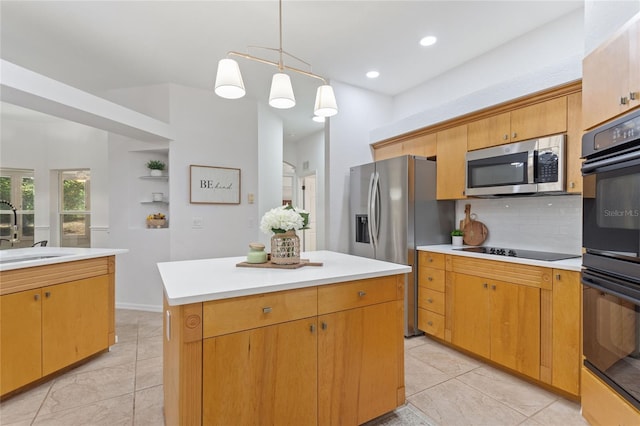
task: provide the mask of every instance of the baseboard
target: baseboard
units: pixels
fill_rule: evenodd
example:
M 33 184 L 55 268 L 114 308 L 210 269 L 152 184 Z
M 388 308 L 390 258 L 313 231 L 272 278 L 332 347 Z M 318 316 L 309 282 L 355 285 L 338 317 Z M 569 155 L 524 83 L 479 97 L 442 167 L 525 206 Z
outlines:
M 116 303 L 116 309 L 120 309 L 135 310 L 153 312 L 162 312 L 163 308 L 162 306 L 154 305 L 133 304 L 131 303 Z

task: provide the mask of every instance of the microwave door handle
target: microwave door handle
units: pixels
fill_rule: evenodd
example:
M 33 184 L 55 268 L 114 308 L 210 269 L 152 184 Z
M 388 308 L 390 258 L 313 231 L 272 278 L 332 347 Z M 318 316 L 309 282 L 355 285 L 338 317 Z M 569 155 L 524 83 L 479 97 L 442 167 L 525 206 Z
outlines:
M 532 184 L 536 183 L 536 170 L 535 157 L 537 153 L 537 151 L 533 150 L 529 150 L 528 152 L 527 165 L 527 180 L 526 184 Z
M 369 184 L 368 189 L 368 193 L 367 210 L 368 218 L 367 224 L 369 235 L 370 245 L 375 248 L 375 243 L 373 234 L 373 230 L 374 212 L 372 206 L 374 196 L 373 192 L 375 177 L 375 171 L 370 176 Z

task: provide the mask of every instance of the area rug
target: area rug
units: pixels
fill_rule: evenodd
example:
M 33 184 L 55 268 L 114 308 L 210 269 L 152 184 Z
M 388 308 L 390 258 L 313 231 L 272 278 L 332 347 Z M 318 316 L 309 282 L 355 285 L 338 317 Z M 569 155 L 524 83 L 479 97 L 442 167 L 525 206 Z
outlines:
M 393 411 L 366 423 L 362 426 L 434 426 L 436 425 L 419 410 L 410 404 L 406 404 Z

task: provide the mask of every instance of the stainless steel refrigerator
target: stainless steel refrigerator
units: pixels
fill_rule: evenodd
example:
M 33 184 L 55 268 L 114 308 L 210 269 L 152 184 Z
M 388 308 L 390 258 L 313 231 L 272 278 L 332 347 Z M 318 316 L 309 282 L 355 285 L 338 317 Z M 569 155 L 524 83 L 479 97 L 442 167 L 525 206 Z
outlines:
M 407 275 L 405 286 L 405 320 L 404 331 L 406 337 L 422 333 L 417 329 L 417 256 L 416 247 L 422 245 L 451 243 L 450 232 L 454 229 L 455 211 L 454 201 L 436 201 L 436 162 L 423 157 L 411 156 L 403 156 L 354 167 L 350 171 L 350 235 L 349 250 L 350 254 L 412 266 L 412 273 Z

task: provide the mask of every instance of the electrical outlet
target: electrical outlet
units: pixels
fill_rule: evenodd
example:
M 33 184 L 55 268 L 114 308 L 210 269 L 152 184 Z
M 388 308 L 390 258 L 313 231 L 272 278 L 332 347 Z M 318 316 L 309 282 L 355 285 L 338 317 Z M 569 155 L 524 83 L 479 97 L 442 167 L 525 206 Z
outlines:
M 204 226 L 202 217 L 193 217 L 192 220 L 192 229 L 202 229 Z

